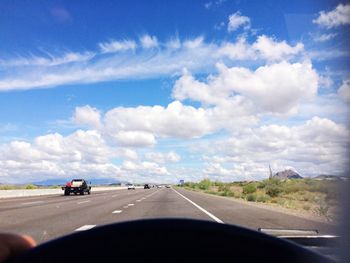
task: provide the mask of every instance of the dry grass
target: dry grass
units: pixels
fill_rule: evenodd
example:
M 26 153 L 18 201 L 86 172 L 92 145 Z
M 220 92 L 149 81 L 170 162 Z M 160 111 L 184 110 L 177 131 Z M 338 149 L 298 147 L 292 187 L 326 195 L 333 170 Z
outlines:
M 281 181 L 276 179 L 271 179 L 258 182 L 235 182 L 229 183 L 213 182 L 206 179 L 198 183 L 186 183 L 184 187 L 191 190 L 195 190 L 217 195 L 238 198 L 246 200 L 250 202 L 257 202 L 275 205 L 290 209 L 297 210 L 301 212 L 316 215 L 330 221 L 334 219 L 338 216 L 340 195 L 339 189 L 339 182 L 329 181 L 323 181 L 306 178 L 308 179 L 298 179 Z

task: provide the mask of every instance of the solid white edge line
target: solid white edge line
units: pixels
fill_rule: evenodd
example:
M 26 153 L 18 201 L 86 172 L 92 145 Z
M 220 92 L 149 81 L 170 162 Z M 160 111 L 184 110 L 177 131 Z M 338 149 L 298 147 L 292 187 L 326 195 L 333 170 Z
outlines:
M 75 230 L 76 231 L 84 231 L 89 230 L 95 227 L 97 225 L 84 225 Z
M 217 222 L 220 223 L 224 223 L 224 222 L 206 210 L 194 202 L 177 191 L 175 190 L 176 189 L 170 188 L 174 191 L 179 195 L 189 202 L 203 212 L 213 219 Z

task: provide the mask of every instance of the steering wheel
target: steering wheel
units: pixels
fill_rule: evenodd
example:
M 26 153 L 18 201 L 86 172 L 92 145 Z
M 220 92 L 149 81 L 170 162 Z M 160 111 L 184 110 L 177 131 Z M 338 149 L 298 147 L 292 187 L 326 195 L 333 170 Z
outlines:
M 184 219 L 154 219 L 150 220 L 142 220 L 111 224 L 89 230 L 68 235 L 40 245 L 16 258 L 10 262 L 19 263 L 56 262 L 64 263 L 77 262 L 121 262 L 125 260 L 142 262 L 157 261 L 165 262 L 202 261 L 222 262 L 226 261 L 233 262 L 282 262 L 286 263 L 293 262 L 334 262 L 329 259 L 286 240 L 279 239 L 253 230 L 231 225 L 205 221 Z

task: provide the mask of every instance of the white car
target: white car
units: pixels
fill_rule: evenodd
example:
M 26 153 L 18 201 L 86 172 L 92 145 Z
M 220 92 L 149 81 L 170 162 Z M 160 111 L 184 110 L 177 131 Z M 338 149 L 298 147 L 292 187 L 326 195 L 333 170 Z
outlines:
M 135 190 L 135 188 L 134 184 L 127 184 L 127 189 L 130 190 L 130 189 Z

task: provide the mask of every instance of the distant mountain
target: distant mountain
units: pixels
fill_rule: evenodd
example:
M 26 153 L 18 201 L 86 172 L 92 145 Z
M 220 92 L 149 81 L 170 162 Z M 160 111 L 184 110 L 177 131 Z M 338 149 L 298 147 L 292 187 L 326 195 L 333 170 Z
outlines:
M 73 179 L 78 179 L 78 177 L 74 178 L 58 179 L 49 179 L 41 181 L 35 182 L 32 183 L 39 186 L 44 186 L 61 185 L 65 185 L 67 182 L 72 180 Z M 117 185 L 121 183 L 121 181 L 117 179 L 113 178 L 83 178 L 95 185 L 111 185 L 109 184 Z
M 273 174 L 273 178 L 277 178 L 281 180 L 292 179 L 302 179 L 303 177 L 301 176 L 296 172 L 290 169 L 288 169 L 283 171 L 277 172 L 274 176 Z

